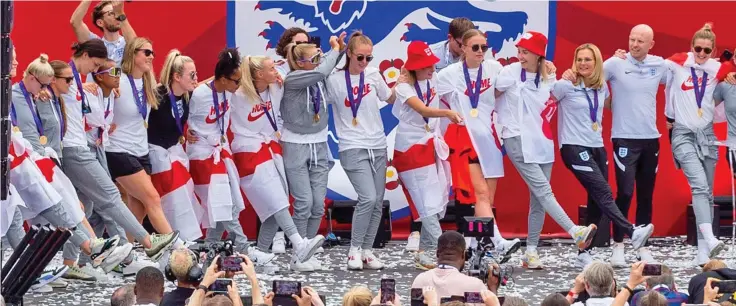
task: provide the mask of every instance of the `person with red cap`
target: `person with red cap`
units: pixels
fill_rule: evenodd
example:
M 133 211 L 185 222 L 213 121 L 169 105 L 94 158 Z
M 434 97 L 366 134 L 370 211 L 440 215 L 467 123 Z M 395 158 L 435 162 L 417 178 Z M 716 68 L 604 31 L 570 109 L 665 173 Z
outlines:
M 448 159 L 452 168 L 452 183 L 456 199 L 460 203 L 474 203 L 475 217 L 494 217 L 492 209 L 498 178 L 504 177 L 502 147 L 494 122 L 497 116 L 495 109 L 494 81 L 503 67 L 495 59 L 484 59 L 489 48 L 485 35 L 479 30 L 473 29 L 466 32 L 462 37 L 463 51 L 460 62 L 451 65 L 441 71 L 438 75 L 437 95 L 464 118 L 463 122 L 450 124 L 445 134 L 446 141 L 451 151 Z M 504 240 L 495 221 L 494 226 L 494 234 L 492 241 L 497 250 L 505 257 L 519 249 L 521 243 L 518 239 Z M 474 247 L 475 242 L 471 240 L 470 245 Z
M 439 59 L 425 42 L 415 40 L 409 44 L 407 51 L 407 59 L 396 89 L 396 100 L 391 112 L 399 119 L 394 148 L 394 163 L 401 181 L 403 190 L 409 202 L 414 221 L 421 221 L 421 230 L 418 252 L 415 257 L 415 267 L 424 270 L 436 268 L 435 257 L 432 253 L 437 249 L 437 241 L 442 232 L 439 220 L 444 217 L 451 181 L 449 165 L 446 161 L 449 154 L 449 149 L 444 141 L 439 128 L 440 118 L 446 118 L 455 124 L 463 121 L 458 112 L 447 109 L 439 109 L 439 100 L 435 86 L 435 66 Z
M 547 38 L 541 33 L 530 31 L 523 35 L 517 44 L 519 61 L 504 67 L 495 81 L 495 88 L 497 93 L 500 131 L 508 157 L 528 186 L 530 193 L 530 208 L 528 222 L 528 232 L 527 247 L 523 260 L 523 266 L 530 269 L 541 269 L 542 265 L 536 250 L 542 229 L 546 211 L 575 241 L 579 249 L 583 249 L 589 245 L 596 232 L 596 225 L 591 225 L 587 227 L 575 225 L 555 198 L 549 181 L 555 156 L 551 121 L 557 109 L 557 103 L 549 97 L 556 79 L 554 65 L 545 60 Z

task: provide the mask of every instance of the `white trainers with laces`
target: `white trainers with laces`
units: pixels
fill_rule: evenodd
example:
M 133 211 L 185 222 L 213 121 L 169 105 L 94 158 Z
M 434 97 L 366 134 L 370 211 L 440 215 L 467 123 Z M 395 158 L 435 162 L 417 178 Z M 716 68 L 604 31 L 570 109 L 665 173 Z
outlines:
M 406 251 L 415 252 L 419 250 L 420 240 L 420 232 L 416 231 L 415 231 L 410 234 L 408 238 L 406 247 Z
M 377 270 L 381 269 L 385 266 L 384 265 L 374 254 L 372 250 L 368 249 L 364 250 L 362 250 L 362 256 L 363 268 L 366 269 L 373 270 Z
M 347 265 L 349 270 L 362 270 L 363 268 L 362 253 L 360 248 L 358 247 L 351 247 L 348 254 L 348 258 Z
M 275 254 L 271 253 L 267 253 L 260 250 L 256 247 L 252 246 L 248 248 L 248 255 L 255 265 L 256 266 L 263 266 L 271 262 L 276 256 Z
M 610 264 L 615 268 L 623 268 L 627 267 L 627 266 L 624 254 L 625 252 L 625 247 L 623 243 L 614 243 L 612 247 L 612 253 L 610 259 Z
M 273 254 L 282 254 L 286 253 L 286 243 L 285 239 L 284 232 L 278 231 L 275 236 L 272 243 L 271 250 Z
M 314 267 L 308 262 L 300 262 L 297 256 L 293 255 L 289 265 L 290 270 L 300 272 L 312 272 L 314 271 Z

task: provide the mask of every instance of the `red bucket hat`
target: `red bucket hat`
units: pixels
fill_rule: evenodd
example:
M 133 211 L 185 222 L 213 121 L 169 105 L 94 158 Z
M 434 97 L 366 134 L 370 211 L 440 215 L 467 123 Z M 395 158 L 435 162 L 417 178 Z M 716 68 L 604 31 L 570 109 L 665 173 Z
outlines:
M 518 47 L 522 47 L 539 56 L 545 56 L 546 52 L 545 52 L 547 44 L 547 38 L 542 34 L 538 32 L 530 31 L 523 34 L 521 38 L 516 45 Z
M 407 51 L 407 60 L 404 66 L 407 70 L 416 70 L 426 68 L 432 66 L 438 62 L 439 62 L 439 58 L 435 56 L 431 49 L 425 42 L 421 41 L 412 41 L 409 45 Z

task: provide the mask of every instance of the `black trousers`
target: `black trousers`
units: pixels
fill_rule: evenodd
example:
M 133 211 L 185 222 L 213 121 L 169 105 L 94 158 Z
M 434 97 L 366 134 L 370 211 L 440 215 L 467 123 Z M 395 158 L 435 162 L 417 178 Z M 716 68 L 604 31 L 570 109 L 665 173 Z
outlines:
M 587 192 L 588 201 L 587 224 L 596 223 L 604 215 L 613 222 L 614 228 L 618 228 L 630 237 L 633 233 L 633 226 L 621 212 L 613 199 L 612 192 L 608 182 L 608 177 L 607 156 L 604 148 L 595 148 L 573 145 L 563 145 L 560 151 L 563 160 L 567 168 L 571 170 L 577 179 Z
M 625 218 L 627 218 L 635 186 L 637 203 L 636 216 L 636 224 L 642 225 L 651 223 L 652 217 L 652 205 L 656 174 L 658 165 L 659 139 L 629 139 L 613 138 L 613 150 L 616 173 L 616 181 L 618 188 L 615 202 Z M 623 242 L 624 232 L 615 227 L 613 237 L 615 242 Z

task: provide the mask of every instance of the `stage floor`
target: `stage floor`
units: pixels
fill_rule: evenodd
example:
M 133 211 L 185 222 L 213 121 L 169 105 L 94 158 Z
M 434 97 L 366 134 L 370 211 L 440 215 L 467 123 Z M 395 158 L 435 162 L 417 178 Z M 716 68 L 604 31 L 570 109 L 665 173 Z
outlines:
M 392 242 L 384 249 L 374 251 L 387 266 L 382 271 L 346 271 L 346 259 L 347 247 L 337 247 L 326 249 L 326 253 L 317 255 L 324 263 L 328 263 L 329 270 L 309 273 L 292 273 L 286 269 L 287 256 L 283 255 L 276 259 L 282 270 L 272 275 L 259 274 L 261 290 L 270 290 L 272 279 L 300 280 L 303 285 L 308 285 L 327 298 L 327 306 L 341 305 L 343 295 L 351 286 L 366 285 L 376 293 L 381 278 L 394 278 L 397 282 L 397 292 L 404 297 L 403 304 L 408 305 L 409 288 L 414 277 L 421 272 L 413 267 L 413 256 L 403 251 L 403 245 L 398 242 Z M 547 269 L 537 271 L 525 270 L 520 266 L 521 252 L 517 253 L 510 262 L 515 268 L 513 275 L 513 285 L 500 288 L 499 295 L 512 295 L 524 297 L 531 305 L 538 305 L 547 294 L 559 291 L 566 291 L 572 286 L 574 278 L 581 270 L 574 267 L 574 261 L 577 254 L 570 240 L 549 240 L 551 246 L 539 248 L 540 256 Z M 134 282 L 134 277 L 122 278 L 116 277 L 105 283 L 96 283 L 72 282 L 66 289 L 54 289 L 53 293 L 39 294 L 30 293 L 26 295 L 25 305 L 109 305 L 110 296 L 114 290 L 123 284 Z M 672 268 L 680 291 L 686 292 L 689 279 L 699 272 L 699 268 L 692 266 L 690 261 L 695 257 L 696 247 L 684 245 L 684 237 L 651 239 L 651 248 L 656 259 Z M 610 249 L 601 248 L 594 251 L 594 258 L 605 261 L 610 255 Z M 250 295 L 250 286 L 245 279 L 238 279 L 238 284 L 242 295 Z M 621 283 L 628 277 L 629 269 L 616 269 L 617 280 Z M 732 267 L 736 266 L 736 262 L 730 252 L 725 252 L 720 256 Z M 626 257 L 628 262 L 633 262 L 636 258 L 628 247 Z M 53 264 L 61 264 L 60 254 L 55 257 Z M 167 281 L 166 290 L 172 290 L 175 286 Z M 6 251 L 4 261 L 11 255 Z M 139 253 L 139 258 L 146 257 Z

